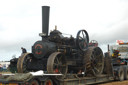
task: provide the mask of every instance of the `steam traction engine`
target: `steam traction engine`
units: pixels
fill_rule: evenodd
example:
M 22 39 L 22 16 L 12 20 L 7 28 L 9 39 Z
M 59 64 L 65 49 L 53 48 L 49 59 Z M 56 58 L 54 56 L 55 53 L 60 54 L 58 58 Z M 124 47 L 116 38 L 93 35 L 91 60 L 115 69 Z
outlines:
M 103 68 L 104 64 L 104 60 L 102 50 L 98 47 L 93 46 L 89 47 L 89 38 L 88 34 L 86 30 L 81 30 L 77 32 L 76 38 L 75 38 L 71 36 L 69 38 L 63 36 L 63 33 L 56 29 L 50 32 L 49 36 L 48 34 L 49 16 L 49 7 L 47 6 L 43 6 L 42 9 L 42 33 L 38 34 L 42 37 L 42 40 L 36 41 L 32 47 L 32 53 L 25 53 L 20 56 L 18 60 L 17 67 L 17 69 L 19 73 L 23 73 L 31 71 L 35 71 L 42 70 L 47 73 L 60 73 L 64 75 L 65 75 L 68 73 L 74 73 L 76 74 L 80 72 L 84 72 L 86 77 L 87 76 L 91 75 L 95 76 L 102 73 Z

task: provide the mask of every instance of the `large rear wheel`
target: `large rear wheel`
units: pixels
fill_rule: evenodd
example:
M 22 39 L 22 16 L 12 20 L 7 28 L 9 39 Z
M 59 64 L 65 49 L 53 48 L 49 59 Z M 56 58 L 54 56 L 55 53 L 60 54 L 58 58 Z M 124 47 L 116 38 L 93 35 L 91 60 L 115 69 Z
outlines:
M 103 70 L 104 64 L 104 58 L 102 50 L 98 47 L 89 47 L 87 51 L 85 53 L 84 59 L 85 71 L 85 75 L 88 76 L 96 76 L 101 74 Z

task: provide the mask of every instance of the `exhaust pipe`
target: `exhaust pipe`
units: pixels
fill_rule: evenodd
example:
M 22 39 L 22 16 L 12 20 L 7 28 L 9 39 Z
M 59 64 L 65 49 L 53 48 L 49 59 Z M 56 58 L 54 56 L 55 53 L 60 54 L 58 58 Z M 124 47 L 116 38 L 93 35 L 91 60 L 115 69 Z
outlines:
M 45 37 L 49 36 L 48 35 L 49 27 L 49 13 L 50 7 L 48 6 L 42 6 L 42 35 L 40 36 Z

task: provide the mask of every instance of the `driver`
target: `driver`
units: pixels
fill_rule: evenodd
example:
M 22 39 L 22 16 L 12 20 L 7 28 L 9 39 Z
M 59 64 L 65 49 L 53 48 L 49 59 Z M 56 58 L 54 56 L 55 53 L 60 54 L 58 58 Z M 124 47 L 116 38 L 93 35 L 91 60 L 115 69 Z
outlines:
M 21 46 L 22 52 L 23 53 L 27 53 L 26 49 L 22 47 Z

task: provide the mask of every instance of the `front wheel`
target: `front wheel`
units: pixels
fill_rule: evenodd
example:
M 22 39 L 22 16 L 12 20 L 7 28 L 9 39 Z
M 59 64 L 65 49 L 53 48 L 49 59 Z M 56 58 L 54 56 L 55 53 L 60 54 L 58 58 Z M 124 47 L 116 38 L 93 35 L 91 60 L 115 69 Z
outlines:
M 128 66 L 124 67 L 124 79 L 127 80 L 128 80 L 128 67 L 126 67 Z
M 57 74 L 61 74 L 66 75 L 67 74 L 67 70 L 68 68 L 66 63 L 65 56 L 60 52 L 55 52 L 51 54 L 48 59 L 47 64 L 47 69 L 48 73 Z
M 122 66 L 118 68 L 115 75 L 115 80 L 122 81 L 124 80 L 124 70 L 123 66 Z

